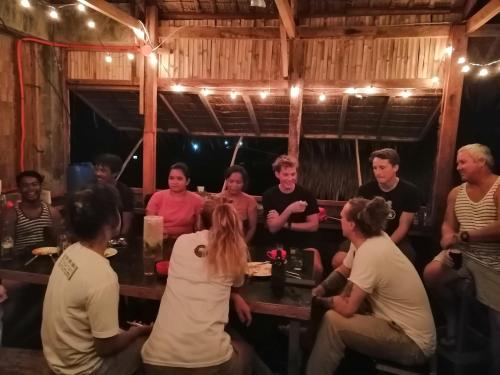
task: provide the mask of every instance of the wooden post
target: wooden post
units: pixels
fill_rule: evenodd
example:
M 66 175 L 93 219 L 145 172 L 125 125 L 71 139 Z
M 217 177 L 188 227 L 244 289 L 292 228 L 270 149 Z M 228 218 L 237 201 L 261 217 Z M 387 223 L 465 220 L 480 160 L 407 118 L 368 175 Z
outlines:
M 294 98 L 290 95 L 289 133 L 288 146 L 288 154 L 294 157 L 298 160 L 299 158 L 299 148 L 301 132 L 302 107 L 303 101 L 304 82 L 303 77 L 304 53 L 304 48 L 303 41 L 296 39 L 291 42 L 292 54 L 293 58 L 291 62 L 290 79 L 290 90 L 294 86 L 298 88 L 299 92 L 298 96 Z
M 467 52 L 467 46 L 466 25 L 455 25 L 451 27 L 450 40 L 453 51 L 451 56 L 448 60 L 446 76 L 444 84 L 443 103 L 438 138 L 438 148 L 434 167 L 433 192 L 431 203 L 431 220 L 432 224 L 441 224 L 446 206 L 447 196 L 451 188 L 453 170 L 455 162 L 455 152 L 463 84 L 464 77 L 456 63 L 457 59 L 461 56 L 466 56 Z
M 144 121 L 143 162 L 143 196 L 154 193 L 156 189 L 156 149 L 157 127 L 157 94 L 158 72 L 158 64 L 154 65 L 150 63 L 148 59 L 144 63 L 145 76 L 144 93 Z M 156 6 L 148 6 L 146 10 L 146 26 L 152 43 L 156 45 L 158 24 L 158 10 Z

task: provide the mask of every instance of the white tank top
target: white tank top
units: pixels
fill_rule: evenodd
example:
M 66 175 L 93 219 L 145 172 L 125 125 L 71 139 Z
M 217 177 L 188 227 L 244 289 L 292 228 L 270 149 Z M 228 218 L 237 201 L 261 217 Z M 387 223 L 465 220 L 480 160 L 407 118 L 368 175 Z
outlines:
M 470 231 L 484 227 L 496 221 L 497 219 L 497 209 L 494 196 L 500 182 L 499 176 L 492 186 L 479 202 L 473 202 L 468 195 L 466 189 L 467 183 L 463 183 L 459 188 L 455 204 L 455 213 L 460 226 L 460 231 Z M 470 242 L 465 246 L 464 250 L 465 255 L 490 268 L 500 271 L 500 242 Z

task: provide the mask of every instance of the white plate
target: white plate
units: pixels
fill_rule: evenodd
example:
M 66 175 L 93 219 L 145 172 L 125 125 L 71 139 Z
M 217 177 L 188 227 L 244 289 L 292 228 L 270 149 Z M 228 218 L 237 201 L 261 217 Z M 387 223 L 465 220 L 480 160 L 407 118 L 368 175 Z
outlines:
M 249 276 L 256 277 L 267 277 L 271 276 L 272 265 L 268 262 L 248 262 L 248 268 L 247 273 Z
M 113 248 L 107 248 L 104 252 L 104 256 L 107 258 L 111 257 L 117 254 L 118 253 L 117 249 Z
M 32 249 L 32 254 L 35 255 L 50 255 L 57 254 L 59 251 L 60 250 L 56 247 L 41 247 L 33 250 Z

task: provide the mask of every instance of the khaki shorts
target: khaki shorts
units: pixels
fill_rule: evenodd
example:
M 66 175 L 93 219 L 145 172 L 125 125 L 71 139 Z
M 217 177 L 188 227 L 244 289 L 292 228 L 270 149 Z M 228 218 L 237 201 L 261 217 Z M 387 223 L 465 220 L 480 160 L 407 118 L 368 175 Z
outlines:
M 463 264 L 461 268 L 456 271 L 461 278 L 469 278 L 473 280 L 475 285 L 476 298 L 482 303 L 492 309 L 500 312 L 500 293 L 497 291 L 500 284 L 500 272 L 492 269 L 476 261 L 465 254 L 463 254 Z M 452 268 L 454 264 L 452 260 L 448 254 L 449 250 L 443 250 L 433 259 L 442 263 L 446 266 Z

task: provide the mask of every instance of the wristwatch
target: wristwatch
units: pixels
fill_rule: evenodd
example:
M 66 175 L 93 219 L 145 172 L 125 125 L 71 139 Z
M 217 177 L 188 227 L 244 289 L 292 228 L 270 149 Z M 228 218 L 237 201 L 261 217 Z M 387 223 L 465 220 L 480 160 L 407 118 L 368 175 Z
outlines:
M 469 232 L 467 231 L 462 231 L 459 233 L 459 237 L 462 242 L 469 242 L 470 238 Z

